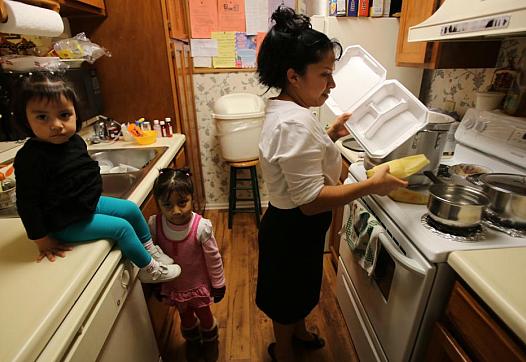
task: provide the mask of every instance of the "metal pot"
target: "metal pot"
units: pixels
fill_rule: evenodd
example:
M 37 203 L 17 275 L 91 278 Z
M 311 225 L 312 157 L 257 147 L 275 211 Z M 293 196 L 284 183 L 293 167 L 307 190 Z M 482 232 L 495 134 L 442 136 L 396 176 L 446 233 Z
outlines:
M 526 176 L 517 174 L 494 173 L 482 174 L 478 179 L 488 196 L 490 201 L 489 208 L 500 221 L 522 228 L 526 227 Z
M 409 185 L 426 185 L 432 183 L 422 172 L 427 171 L 436 172 L 438 168 L 441 156 L 446 142 L 449 129 L 454 121 L 453 117 L 439 113 L 428 111 L 429 122 L 425 128 L 421 130 L 384 158 L 374 158 L 366 155 L 364 159 L 364 166 L 366 170 L 383 163 L 389 161 L 412 155 L 423 154 L 430 160 L 430 163 L 418 173 L 413 175 L 408 178 Z
M 433 220 L 444 225 L 460 228 L 468 228 L 480 225 L 483 211 L 489 203 L 489 199 L 483 191 L 469 186 L 444 184 L 430 172 L 426 171 L 425 175 L 437 183 L 430 186 L 429 190 L 430 194 L 427 206 L 429 215 Z

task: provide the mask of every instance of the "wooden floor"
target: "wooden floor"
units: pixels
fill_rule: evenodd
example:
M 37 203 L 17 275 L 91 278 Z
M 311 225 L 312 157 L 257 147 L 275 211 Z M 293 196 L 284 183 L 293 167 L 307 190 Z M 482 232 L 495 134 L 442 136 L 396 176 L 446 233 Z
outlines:
M 219 325 L 219 361 L 232 361 L 247 362 L 270 361 L 267 351 L 268 344 L 274 341 L 271 321 L 255 306 L 255 292 L 257 277 L 257 230 L 253 214 L 235 214 L 233 227 L 230 231 L 227 226 L 227 210 L 210 210 L 203 215 L 212 221 L 214 231 L 224 262 L 227 291 L 225 297 L 220 303 L 213 305 L 212 309 Z M 326 347 L 317 351 L 300 353 L 298 361 L 359 361 L 335 296 L 335 285 L 336 277 L 334 268 L 327 252 L 324 262 L 324 274 L 319 306 L 311 314 L 307 319 L 307 325 L 326 339 Z M 169 323 L 163 322 L 164 331 L 160 337 L 161 351 L 164 361 L 185 361 L 184 352 L 184 341 L 179 330 L 178 314 L 172 308 L 167 311 L 173 317 L 169 318 Z M 161 317 L 153 315 L 154 326 L 158 331 Z

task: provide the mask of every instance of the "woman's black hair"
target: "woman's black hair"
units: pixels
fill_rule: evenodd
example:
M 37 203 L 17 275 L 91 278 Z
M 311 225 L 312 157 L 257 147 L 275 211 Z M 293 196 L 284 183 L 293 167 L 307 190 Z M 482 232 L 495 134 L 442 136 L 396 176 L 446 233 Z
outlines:
M 77 133 L 81 129 L 82 121 L 79 116 L 78 98 L 74 90 L 60 74 L 49 72 L 33 72 L 25 76 L 21 77 L 17 85 L 14 97 L 14 115 L 20 129 L 29 137 L 35 137 L 27 118 L 26 108 L 27 104 L 31 99 L 46 100 L 53 102 L 59 101 L 62 96 L 73 103 L 76 115 L 76 129 Z
M 193 184 L 191 178 L 191 173 L 189 168 L 181 168 L 177 169 L 165 168 L 166 169 L 161 169 L 158 177 L 153 186 L 153 195 L 158 202 L 161 202 L 169 200 L 173 192 L 174 192 L 181 196 L 193 194 Z
M 307 16 L 296 13 L 293 9 L 283 6 L 279 6 L 272 15 L 272 19 L 275 23 L 265 37 L 260 47 L 257 59 L 257 70 L 260 83 L 270 88 L 284 89 L 287 82 L 287 71 L 292 68 L 300 75 L 305 74 L 307 66 L 321 61 L 328 51 L 334 51 L 336 59 L 340 58 L 342 51 L 342 46 L 338 41 L 329 39 L 326 35 L 313 29 Z

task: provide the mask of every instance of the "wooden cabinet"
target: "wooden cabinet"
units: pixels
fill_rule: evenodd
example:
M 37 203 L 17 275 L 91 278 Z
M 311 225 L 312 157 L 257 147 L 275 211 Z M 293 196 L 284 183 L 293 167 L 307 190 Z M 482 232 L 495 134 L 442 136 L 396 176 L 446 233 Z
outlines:
M 434 12 L 443 1 L 429 0 L 403 0 L 397 46 L 397 50 L 396 61 L 398 66 L 420 67 L 433 69 L 456 68 L 491 68 L 495 66 L 500 48 L 500 41 L 485 41 L 439 42 L 415 42 L 409 43 L 407 40 L 409 27 L 417 24 L 423 21 L 433 14 Z
M 201 158 L 193 92 L 192 67 L 188 43 L 170 38 L 169 26 L 170 22 L 167 7 L 168 1 L 171 5 L 178 4 L 172 0 L 132 1 L 121 0 L 111 0 L 106 3 L 107 17 L 103 19 L 95 18 L 75 19 L 71 26 L 74 33 L 85 31 L 90 39 L 111 51 L 113 57 L 103 57 L 94 64 L 99 79 L 103 102 L 103 113 L 123 123 L 142 117 L 153 119 L 172 118 L 174 131 L 186 135 L 185 149 L 187 165 L 191 168 L 195 191 L 194 198 L 194 208 L 196 212 L 203 213 L 205 205 L 204 187 L 202 179 Z M 173 6 L 171 11 L 186 9 L 180 6 Z M 173 16 L 186 18 L 185 14 L 173 13 Z
M 526 361 L 526 346 L 514 336 L 492 312 L 466 287 L 461 283 L 457 281 L 454 286 L 441 321 L 436 323 L 431 337 L 426 360 L 431 361 L 504 361 L 510 362 L 515 361 Z
M 105 5 L 104 0 L 58 0 L 61 7 L 60 12 L 61 16 L 70 18 L 93 15 L 104 16 L 106 15 L 106 9 Z
M 333 209 L 332 222 L 329 231 L 329 250 L 331 254 L 332 258 L 331 260 L 334 267 L 337 269 L 339 255 L 340 237 L 339 233 L 342 227 L 343 223 L 343 218 L 344 206 Z M 340 178 L 340 183 L 343 184 L 348 175 L 350 163 L 346 159 L 342 159 L 342 168 Z
M 168 26 L 169 34 L 170 38 L 175 39 L 186 41 L 189 39 L 188 13 L 187 9 L 188 3 L 184 0 L 166 0 L 167 13 L 168 17 Z

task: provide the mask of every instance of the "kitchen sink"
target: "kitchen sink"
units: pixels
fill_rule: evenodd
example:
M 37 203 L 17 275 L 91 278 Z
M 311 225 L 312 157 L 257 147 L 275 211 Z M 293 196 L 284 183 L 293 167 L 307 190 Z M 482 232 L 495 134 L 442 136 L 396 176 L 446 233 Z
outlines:
M 103 188 L 102 195 L 120 198 L 127 198 L 164 153 L 169 147 L 149 147 L 151 148 L 124 149 L 90 150 L 88 152 L 92 158 L 98 162 L 101 169 Z
M 123 165 L 131 166 L 128 168 L 123 168 L 123 172 L 110 171 L 111 167 L 107 169 L 108 173 L 101 172 L 103 186 L 102 195 L 120 198 L 127 198 L 135 189 L 142 180 L 169 147 L 149 147 L 151 148 L 128 149 L 87 150 L 91 157 L 98 162 L 101 167 L 112 165 L 116 167 Z M 0 209 L 0 218 L 6 218 L 19 217 L 15 207 L 5 209 Z M 133 168 L 133 172 L 128 170 Z

